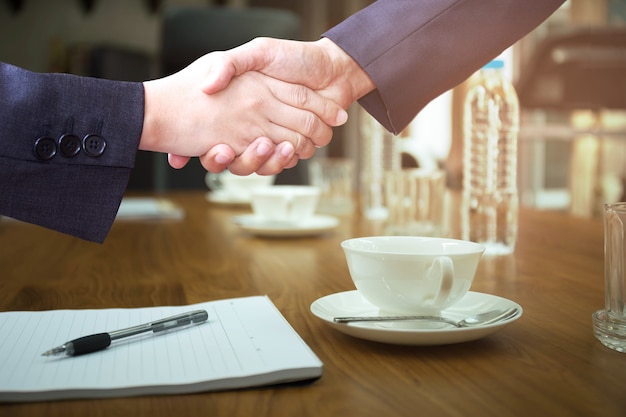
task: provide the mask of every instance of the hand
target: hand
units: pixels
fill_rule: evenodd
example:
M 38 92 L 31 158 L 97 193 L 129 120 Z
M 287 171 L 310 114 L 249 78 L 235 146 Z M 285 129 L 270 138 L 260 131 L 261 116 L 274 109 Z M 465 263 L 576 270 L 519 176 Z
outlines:
M 285 81 L 302 84 L 335 101 L 345 108 L 366 94 L 375 89 L 375 85 L 364 70 L 338 46 L 328 39 L 323 38 L 315 42 L 304 42 L 263 38 L 258 38 L 248 43 L 220 54 L 202 88 L 205 93 L 212 94 L 224 89 L 233 77 L 254 70 Z M 247 152 L 234 159 L 232 163 L 222 163 L 217 161 L 217 157 L 229 152 L 224 148 L 210 156 L 213 160 L 204 162 L 218 168 L 228 166 L 229 170 L 243 174 L 252 172 L 265 173 L 275 173 L 281 162 L 273 155 L 266 164 L 254 153 Z M 324 145 L 317 141 L 316 146 Z
M 281 145 L 283 154 L 291 154 L 289 161 L 310 157 L 315 152 L 314 144 L 326 145 L 332 137 L 332 126 L 343 123 L 346 118 L 345 111 L 336 104 L 313 93 L 310 89 L 295 85 L 291 85 L 258 73 L 249 72 L 233 79 L 228 88 L 210 96 L 202 92 L 199 86 L 207 77 L 216 60 L 214 53 L 204 56 L 176 74 L 157 80 L 145 82 L 145 114 L 140 149 L 170 153 L 173 166 L 184 165 L 190 156 L 200 156 L 205 168 L 212 169 L 208 159 L 212 155 L 215 162 L 232 160 L 236 155 L 243 155 L 248 146 L 257 138 L 272 138 L 271 152 L 265 154 L 265 158 L 273 153 L 272 145 L 287 141 L 289 145 Z M 258 146 L 257 151 L 266 152 L 267 146 Z M 211 149 L 218 144 L 227 144 L 219 147 L 210 154 Z
M 365 71 L 348 55 L 329 39 L 323 38 L 314 42 L 305 42 L 264 38 L 256 38 L 248 43 L 220 54 L 202 88 L 208 94 L 212 94 L 225 88 L 233 77 L 249 71 L 258 71 L 272 77 L 288 82 L 302 84 L 335 101 L 345 108 L 369 92 L 374 90 L 375 86 Z M 316 142 L 319 147 L 323 144 Z
M 227 167 L 231 173 L 238 175 L 248 175 L 255 172 L 261 175 L 271 175 L 279 173 L 286 168 L 290 168 L 296 165 L 299 160 L 298 156 L 294 154 L 292 145 L 288 142 L 284 142 L 278 145 L 274 145 L 270 139 L 262 137 L 255 140 L 248 147 L 241 155 L 235 156 L 233 151 L 228 145 L 222 144 L 216 145 L 205 155 L 200 157 L 202 165 L 208 170 L 212 172 L 221 172 Z M 172 155 L 170 155 L 170 164 L 172 164 Z

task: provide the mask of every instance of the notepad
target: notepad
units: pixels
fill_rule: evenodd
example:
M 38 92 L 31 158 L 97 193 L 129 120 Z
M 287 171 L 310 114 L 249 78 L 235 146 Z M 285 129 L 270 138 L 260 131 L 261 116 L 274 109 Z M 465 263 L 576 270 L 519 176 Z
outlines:
M 166 199 L 147 197 L 124 197 L 122 200 L 116 216 L 116 220 L 178 220 L 183 219 L 185 214 L 183 209 L 171 201 Z
M 323 364 L 284 318 L 267 296 L 257 296 L 206 302 L 194 305 L 129 309 L 79 310 L 59 310 L 36 312 L 0 312 L 0 402 L 18 402 L 81 398 L 123 397 L 150 394 L 170 394 L 237 389 L 314 379 L 322 376 Z M 116 341 L 107 349 L 82 356 L 42 357 L 41 352 L 80 336 L 121 329 L 196 309 L 205 309 L 209 316 L 207 322 L 162 333 L 150 333 Z

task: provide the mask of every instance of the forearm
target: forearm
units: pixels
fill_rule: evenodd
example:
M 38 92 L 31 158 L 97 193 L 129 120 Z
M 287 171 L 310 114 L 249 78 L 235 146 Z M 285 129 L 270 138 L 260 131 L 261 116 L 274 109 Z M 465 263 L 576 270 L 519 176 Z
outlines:
M 103 241 L 115 216 L 133 166 L 142 126 L 143 112 L 143 90 L 140 83 L 123 83 L 59 74 L 38 74 L 0 63 L 0 118 L 3 124 L 0 139 L 0 213 L 90 240 Z M 81 141 L 90 134 L 97 134 L 107 144 L 100 155 L 88 154 Z M 41 137 L 49 137 L 56 145 L 56 151 L 45 160 L 35 152 L 35 141 Z M 60 138 L 69 132 L 80 140 L 78 152 L 63 152 L 59 146 Z
M 98 134 L 105 138 L 107 145 L 105 152 L 97 157 L 92 157 L 83 151 L 71 157 L 64 157 L 60 152 L 46 163 L 64 165 L 86 165 L 134 167 L 135 153 L 128 150 L 137 150 L 143 123 L 144 96 L 141 84 L 82 77 L 65 74 L 45 74 L 28 71 L 0 62 L 0 112 L 3 128 L 0 132 L 0 155 L 18 158 L 28 161 L 41 162 L 33 152 L 33 144 L 39 136 L 48 136 L 57 141 L 63 134 L 72 133 L 82 139 L 89 134 Z
M 360 103 L 390 131 L 398 134 L 429 101 L 460 83 L 487 62 L 534 28 L 558 8 L 565 0 L 379 0 L 357 13 L 324 34 L 354 59 L 369 76 L 376 86 L 376 90 L 360 99 Z

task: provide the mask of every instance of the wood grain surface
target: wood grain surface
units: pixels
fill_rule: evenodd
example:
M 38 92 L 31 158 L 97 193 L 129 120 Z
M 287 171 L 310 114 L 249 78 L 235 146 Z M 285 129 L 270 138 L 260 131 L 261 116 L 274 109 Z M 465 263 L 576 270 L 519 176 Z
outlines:
M 244 234 L 230 219 L 247 211 L 243 208 L 214 205 L 206 201 L 204 194 L 191 192 L 166 195 L 187 211 L 184 220 L 117 221 L 104 245 L 93 244 L 12 220 L 0 219 L 0 311 L 130 307 L 187 304 L 217 299 L 266 294 L 324 363 L 324 376 L 313 383 L 200 394 L 14 404 L 0 404 L 0 416 L 184 416 L 500 416 L 626 416 L 626 355 L 605 348 L 593 336 L 590 314 L 604 306 L 603 237 L 602 221 L 576 218 L 560 213 L 521 210 L 519 242 L 513 256 L 482 259 L 472 290 L 506 297 L 524 306 L 524 317 L 492 336 L 474 342 L 436 347 L 395 346 L 356 339 L 331 329 L 310 313 L 310 303 L 325 295 L 354 289 L 339 242 L 347 238 L 376 233 L 376 228 L 356 216 L 341 217 L 340 228 L 323 236 L 302 238 L 260 238 Z

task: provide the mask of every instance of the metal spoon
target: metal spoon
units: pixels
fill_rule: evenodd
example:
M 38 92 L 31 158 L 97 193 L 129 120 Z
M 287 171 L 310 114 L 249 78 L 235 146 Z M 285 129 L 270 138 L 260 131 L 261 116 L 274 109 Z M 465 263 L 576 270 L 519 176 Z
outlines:
M 518 314 L 518 309 L 514 307 L 504 310 L 494 310 L 468 317 L 460 321 L 456 321 L 445 317 L 439 316 L 420 315 L 412 316 L 374 316 L 334 317 L 333 321 L 339 323 L 358 322 L 369 322 L 392 321 L 408 321 L 417 320 L 442 322 L 450 324 L 458 328 L 468 327 L 472 327 L 490 324 L 508 319 L 513 317 Z

